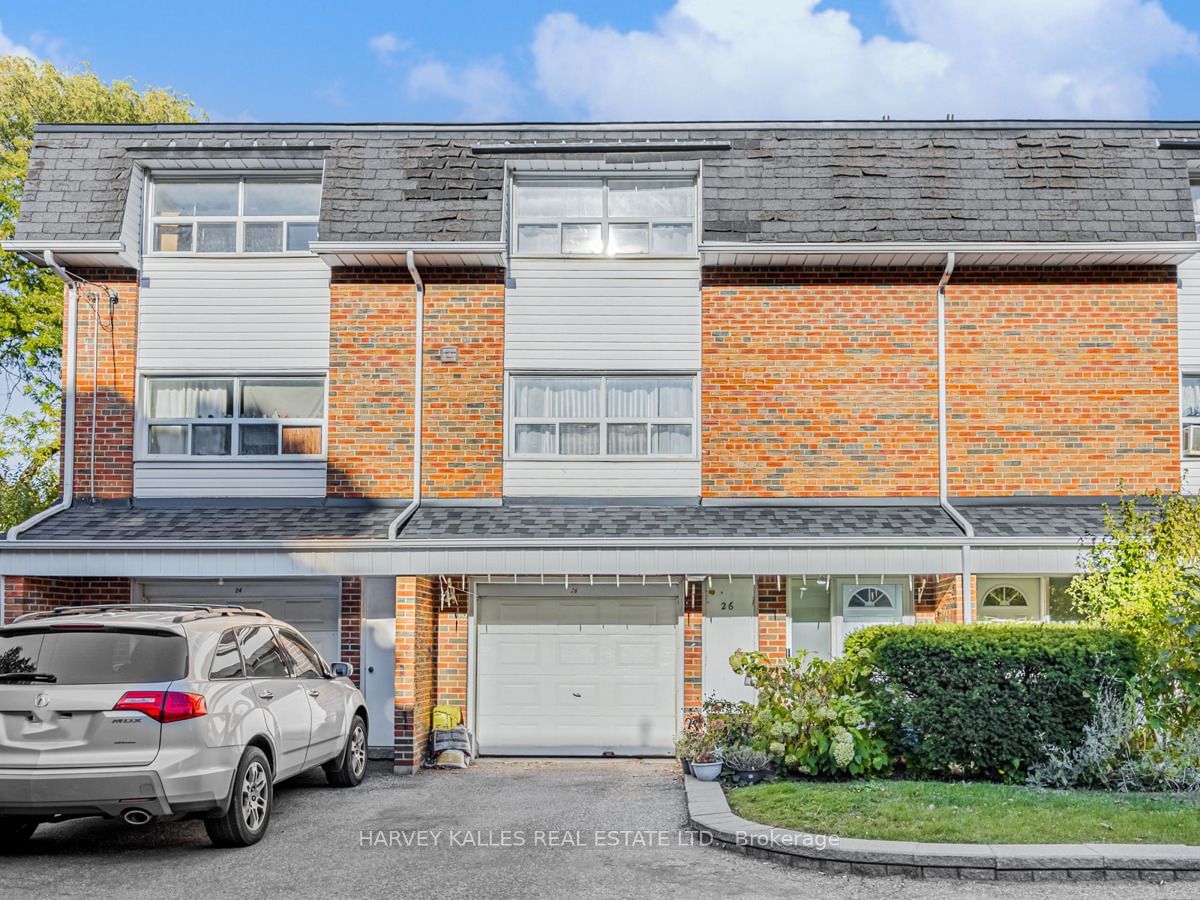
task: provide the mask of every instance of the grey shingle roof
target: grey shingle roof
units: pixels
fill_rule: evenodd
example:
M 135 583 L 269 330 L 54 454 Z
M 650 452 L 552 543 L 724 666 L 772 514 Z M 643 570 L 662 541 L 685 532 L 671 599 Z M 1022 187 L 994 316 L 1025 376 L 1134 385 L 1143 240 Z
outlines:
M 506 538 L 534 540 L 632 538 L 782 538 L 910 536 L 916 538 L 962 536 L 955 524 L 934 504 L 895 506 L 835 505 L 746 506 L 574 505 L 526 503 L 480 507 L 422 507 L 403 528 L 400 539 L 431 541 Z M 187 505 L 180 503 L 133 506 L 79 504 L 42 522 L 22 535 L 21 540 L 74 541 L 231 540 L 386 539 L 388 527 L 399 511 L 399 507 L 337 504 Z M 1103 509 L 1100 503 L 1030 504 L 981 504 L 961 507 L 981 537 L 1087 537 L 1102 531 Z
M 35 141 L 17 232 L 18 239 L 117 240 L 134 153 L 153 147 L 230 147 L 315 145 L 327 147 L 320 236 L 329 241 L 432 240 L 499 240 L 504 155 L 472 153 L 471 145 L 503 142 L 667 139 L 725 141 L 731 149 L 683 152 L 570 154 L 571 159 L 649 162 L 665 158 L 702 159 L 704 164 L 704 237 L 708 240 L 763 242 L 888 241 L 1080 241 L 1191 240 L 1194 235 L 1187 160 L 1195 151 L 1158 149 L 1158 138 L 1200 139 L 1200 124 L 1155 126 L 1151 123 L 1040 126 L 1036 123 L 920 125 L 834 125 L 707 126 L 503 127 L 478 129 L 408 126 L 377 128 L 267 127 L 241 132 L 198 125 L 188 129 L 115 131 L 57 126 L 42 130 Z M 563 158 L 549 151 L 519 154 L 522 160 Z

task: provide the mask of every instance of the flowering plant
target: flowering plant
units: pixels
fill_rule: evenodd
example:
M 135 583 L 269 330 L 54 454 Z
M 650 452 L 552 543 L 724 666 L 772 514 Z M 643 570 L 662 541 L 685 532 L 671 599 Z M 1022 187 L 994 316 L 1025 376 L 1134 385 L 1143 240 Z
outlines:
M 759 693 L 754 715 L 754 727 L 757 743 L 765 743 L 767 752 L 781 770 L 802 775 L 845 775 L 860 776 L 882 774 L 891 767 L 885 744 L 870 718 L 868 705 L 859 686 L 866 680 L 866 669 L 856 654 L 831 662 L 802 655 L 776 663 L 762 653 L 734 653 L 730 661 L 734 671 L 747 677 Z

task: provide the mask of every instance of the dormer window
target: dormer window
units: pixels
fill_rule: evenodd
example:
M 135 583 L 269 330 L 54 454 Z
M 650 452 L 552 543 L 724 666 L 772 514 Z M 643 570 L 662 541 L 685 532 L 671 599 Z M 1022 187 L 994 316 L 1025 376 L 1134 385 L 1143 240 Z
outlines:
M 150 252 L 162 254 L 271 254 L 308 252 L 309 242 L 316 240 L 321 188 L 320 179 L 243 177 L 202 179 L 159 178 L 152 182 L 150 204 Z
M 645 177 L 631 173 L 608 177 L 519 177 L 514 180 L 512 228 L 514 253 L 527 256 L 590 256 L 595 257 L 684 256 L 696 253 L 696 182 L 690 178 Z

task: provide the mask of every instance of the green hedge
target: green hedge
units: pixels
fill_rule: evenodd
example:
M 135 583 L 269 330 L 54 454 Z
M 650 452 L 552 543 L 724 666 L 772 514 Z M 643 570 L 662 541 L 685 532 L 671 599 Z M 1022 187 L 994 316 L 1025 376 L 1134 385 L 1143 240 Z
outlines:
M 871 694 L 880 726 L 894 757 L 902 759 L 911 774 L 1015 780 L 1039 757 L 1043 741 L 1060 746 L 1074 746 L 1093 715 L 1096 689 L 1106 677 L 1125 682 L 1136 673 L 1137 647 L 1132 638 L 1112 631 L 1076 625 L 978 625 L 871 626 L 848 637 L 847 650 L 864 650 L 871 674 Z

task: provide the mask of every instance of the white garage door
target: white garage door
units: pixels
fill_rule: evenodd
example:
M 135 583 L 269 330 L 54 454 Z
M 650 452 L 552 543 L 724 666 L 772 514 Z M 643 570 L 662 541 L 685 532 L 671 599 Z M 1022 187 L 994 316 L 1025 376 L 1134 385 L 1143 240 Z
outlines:
M 543 755 L 643 755 L 672 753 L 676 729 L 678 597 L 594 596 L 489 597 L 480 600 L 477 612 L 476 729 L 481 753 Z
M 290 580 L 208 580 L 204 579 L 190 580 L 148 581 L 142 584 L 142 599 L 146 602 L 167 602 L 232 605 L 261 609 L 294 627 L 310 640 L 326 660 L 331 662 L 340 660 L 339 618 L 340 612 L 340 579 L 313 578 Z

